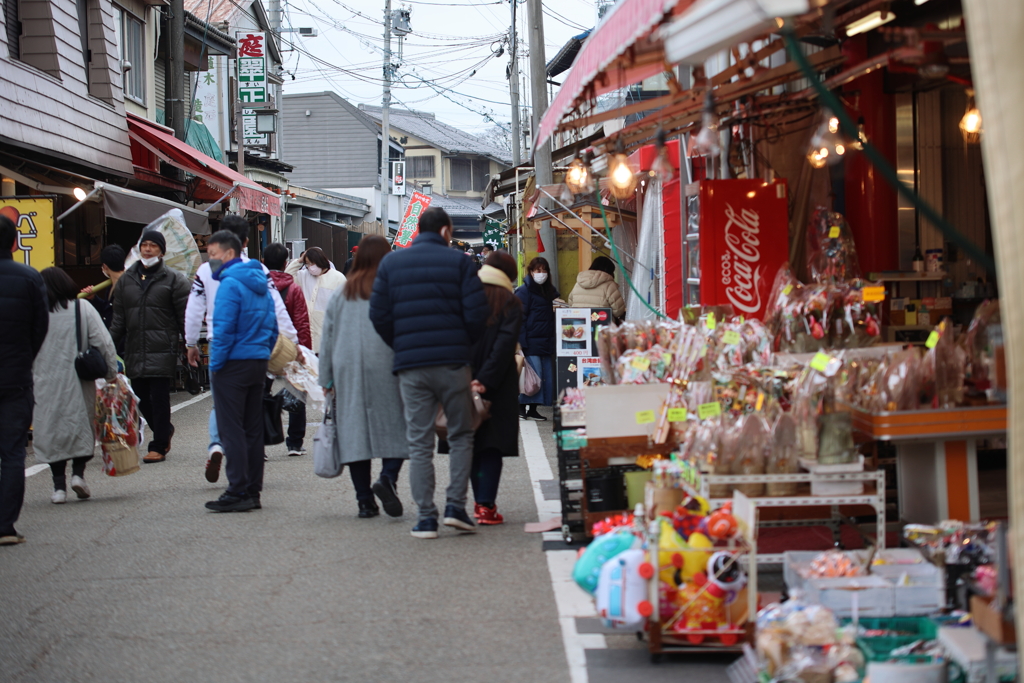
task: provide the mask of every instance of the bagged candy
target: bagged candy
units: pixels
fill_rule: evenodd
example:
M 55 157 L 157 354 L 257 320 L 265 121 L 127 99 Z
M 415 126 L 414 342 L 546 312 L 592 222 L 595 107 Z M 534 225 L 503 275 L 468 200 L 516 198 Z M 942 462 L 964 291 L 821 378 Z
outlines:
M 782 413 L 775 422 L 772 430 L 771 441 L 771 447 L 765 469 L 767 474 L 792 474 L 800 471 L 799 462 L 799 452 L 797 442 L 797 424 L 792 415 L 787 413 Z M 771 482 L 766 485 L 766 494 L 771 497 L 794 496 L 798 493 L 798 482 Z
M 813 214 L 807 228 L 807 258 L 808 272 L 813 282 L 836 284 L 860 277 L 860 271 L 852 233 L 842 214 L 829 211 L 823 207 L 818 207 Z

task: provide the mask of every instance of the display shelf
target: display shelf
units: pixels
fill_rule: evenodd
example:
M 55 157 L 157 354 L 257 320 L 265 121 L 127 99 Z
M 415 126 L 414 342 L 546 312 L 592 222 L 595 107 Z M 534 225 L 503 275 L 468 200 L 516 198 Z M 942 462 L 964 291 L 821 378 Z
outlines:
M 841 405 L 841 409 L 851 412 L 854 429 L 874 440 L 882 441 L 909 440 L 936 440 L 1000 434 L 1006 431 L 1006 405 L 1000 405 L 946 409 L 934 409 L 872 413 L 847 405 Z
M 869 273 L 867 279 L 873 282 L 936 282 L 941 281 L 949 275 L 944 272 L 928 272 L 924 273 L 910 272 L 882 271 Z

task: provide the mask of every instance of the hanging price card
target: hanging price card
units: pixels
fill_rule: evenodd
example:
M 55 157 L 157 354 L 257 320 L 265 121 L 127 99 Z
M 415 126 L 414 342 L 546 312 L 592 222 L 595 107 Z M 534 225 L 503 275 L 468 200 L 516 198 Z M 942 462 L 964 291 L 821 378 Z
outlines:
M 685 408 L 670 408 L 667 413 L 668 421 L 671 422 L 685 422 L 687 418 L 687 412 Z
M 763 407 L 765 396 L 763 392 L 759 392 L 757 398 L 755 407 L 755 411 L 761 411 Z
M 644 371 L 648 370 L 650 366 L 650 359 L 645 357 L 636 357 L 631 361 L 631 365 L 635 368 Z
M 701 404 L 698 408 L 698 417 L 702 420 L 722 415 L 721 414 L 721 405 L 717 402 Z
M 873 286 L 871 287 L 864 287 L 862 290 L 862 297 L 865 302 L 879 302 L 885 300 L 885 291 L 884 286 Z
M 830 226 L 828 235 L 830 239 L 835 239 L 840 236 L 841 230 L 839 226 Z
M 727 345 L 736 345 L 742 342 L 741 336 L 738 332 L 730 330 L 731 331 L 726 331 L 723 335 L 723 342 Z
M 818 352 L 812 359 L 810 363 L 811 368 L 825 374 L 828 368 L 829 362 L 832 359 L 826 353 Z
M 655 411 L 650 410 L 636 412 L 636 423 L 641 425 L 653 423 L 656 419 Z
M 784 295 L 788 295 L 792 292 L 793 288 L 793 284 L 787 284 L 782 290 L 782 294 Z
M 932 331 L 927 339 L 925 343 L 926 348 L 931 349 L 935 347 L 940 339 L 940 334 L 936 331 Z
M 716 329 L 717 325 L 714 312 L 709 312 L 707 318 L 706 325 L 707 329 L 712 330 Z

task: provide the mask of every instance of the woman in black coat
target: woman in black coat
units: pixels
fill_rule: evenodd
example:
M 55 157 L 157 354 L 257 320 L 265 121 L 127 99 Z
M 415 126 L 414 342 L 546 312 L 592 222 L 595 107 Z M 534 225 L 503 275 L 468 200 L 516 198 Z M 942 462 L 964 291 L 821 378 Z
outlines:
M 523 323 L 520 335 L 520 344 L 527 361 L 541 380 L 541 388 L 532 395 L 519 394 L 520 412 L 519 417 L 523 419 L 546 420 L 537 410 L 538 405 L 552 406 L 554 397 L 554 378 L 552 358 L 555 352 L 555 336 L 556 320 L 552 302 L 560 296 L 551 281 L 549 263 L 542 257 L 535 257 L 528 265 L 524 284 L 514 291 L 522 304 L 523 312 Z
M 522 321 L 521 301 L 513 294 L 512 280 L 516 275 L 516 262 L 507 252 L 499 251 L 489 255 L 479 273 L 491 309 L 485 333 L 472 347 L 473 388 L 491 403 L 490 418 L 484 421 L 475 434 L 474 453 L 470 478 L 475 500 L 475 518 L 480 525 L 494 525 L 503 523 L 503 517 L 497 513 L 495 501 L 502 471 L 502 457 L 518 456 L 518 374 L 515 357 Z

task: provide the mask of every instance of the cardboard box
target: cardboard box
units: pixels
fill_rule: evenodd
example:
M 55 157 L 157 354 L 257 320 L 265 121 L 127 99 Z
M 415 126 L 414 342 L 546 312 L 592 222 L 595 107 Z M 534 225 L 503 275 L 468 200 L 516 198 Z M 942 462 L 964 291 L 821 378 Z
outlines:
M 645 507 L 649 519 L 654 519 L 663 512 L 673 511 L 683 502 L 684 494 L 683 489 L 674 489 L 656 488 L 653 482 L 648 481 L 645 486 Z
M 978 595 L 971 595 L 970 602 L 971 617 L 975 626 L 998 644 L 1016 644 L 1015 626 L 1013 622 L 1004 620 L 1002 614 L 992 607 L 991 600 Z
M 640 385 L 588 386 L 584 388 L 586 400 L 586 426 L 588 439 L 613 438 L 636 436 L 651 436 L 655 426 L 655 417 L 667 397 L 671 384 L 660 384 Z

